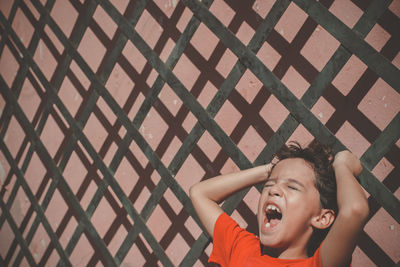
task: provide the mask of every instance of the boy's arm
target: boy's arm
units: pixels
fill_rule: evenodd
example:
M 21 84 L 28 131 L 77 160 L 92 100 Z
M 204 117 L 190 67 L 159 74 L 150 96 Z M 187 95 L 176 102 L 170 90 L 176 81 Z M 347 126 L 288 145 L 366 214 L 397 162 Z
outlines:
M 194 207 L 203 225 L 210 236 L 213 236 L 215 222 L 219 216 L 223 211 L 218 203 L 224 200 L 231 195 L 240 190 L 255 184 L 257 184 L 266 180 L 271 169 L 271 164 L 268 164 L 241 171 L 234 173 L 219 176 L 205 180 L 191 187 L 189 194 Z
M 333 266 L 343 266 L 348 265 L 355 247 L 358 235 L 364 227 L 369 211 L 368 203 L 364 192 L 356 178 L 361 173 L 362 169 L 360 161 L 353 154 L 348 151 L 342 151 L 337 154 L 333 164 L 337 185 L 337 199 L 339 212 L 328 234 L 321 247 L 321 252 L 322 266 L 326 267 Z

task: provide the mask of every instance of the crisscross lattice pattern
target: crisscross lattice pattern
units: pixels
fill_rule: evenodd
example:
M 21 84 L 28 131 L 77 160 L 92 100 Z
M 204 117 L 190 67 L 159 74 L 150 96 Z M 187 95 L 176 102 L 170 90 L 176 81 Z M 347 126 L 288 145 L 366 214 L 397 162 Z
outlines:
M 399 190 L 400 82 L 400 2 L 385 0 L 322 0 L 233 1 L 211 0 L 154 1 L 66 0 L 15 0 L 0 2 L 0 89 L 1 93 L 0 144 L 1 211 L 0 224 L 0 265 L 79 266 L 107 265 L 139 266 L 206 265 L 211 247 L 210 238 L 202 231 L 187 194 L 191 185 L 208 177 L 269 162 L 277 150 L 289 140 L 300 139 L 305 142 L 315 138 L 332 145 L 336 151 L 347 147 L 361 157 L 365 169 L 359 180 L 368 193 L 371 213 L 355 252 L 354 261 L 384 266 L 399 264 L 400 216 Z M 251 188 L 228 199 L 222 206 L 250 231 L 256 231 L 254 204 L 259 194 L 257 188 Z

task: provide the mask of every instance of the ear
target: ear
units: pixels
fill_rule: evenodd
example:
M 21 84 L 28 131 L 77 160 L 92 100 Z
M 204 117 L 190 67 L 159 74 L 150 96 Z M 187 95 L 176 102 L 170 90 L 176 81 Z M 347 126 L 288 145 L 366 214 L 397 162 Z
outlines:
M 325 229 L 329 227 L 333 222 L 335 218 L 335 214 L 333 210 L 329 209 L 321 209 L 320 214 L 313 217 L 312 216 L 311 222 L 312 226 L 318 229 Z

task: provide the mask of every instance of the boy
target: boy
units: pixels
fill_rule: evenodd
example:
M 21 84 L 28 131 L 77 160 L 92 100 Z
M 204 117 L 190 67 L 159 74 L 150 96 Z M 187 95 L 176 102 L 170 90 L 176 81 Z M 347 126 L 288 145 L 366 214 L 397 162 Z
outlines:
M 317 142 L 312 142 L 309 146 L 303 149 L 296 143 L 282 149 L 277 155 L 278 162 L 230 174 L 218 176 L 201 182 L 190 188 L 190 197 L 195 209 L 206 230 L 213 238 L 213 250 L 209 260 L 222 266 L 349 266 L 356 243 L 357 236 L 365 224 L 369 209 L 365 194 L 355 178 L 363 171 L 360 162 L 354 155 L 347 151 L 338 152 L 332 163 L 332 155 L 328 149 Z M 239 190 L 259 183 L 265 183 L 259 200 L 257 217 L 259 229 L 258 237 L 239 227 L 217 204 Z

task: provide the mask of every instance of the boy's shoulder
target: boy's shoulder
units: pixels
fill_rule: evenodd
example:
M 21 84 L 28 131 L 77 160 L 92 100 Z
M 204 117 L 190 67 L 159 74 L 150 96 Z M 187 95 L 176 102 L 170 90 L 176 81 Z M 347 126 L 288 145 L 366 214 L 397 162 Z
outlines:
M 243 263 L 243 259 L 251 255 L 261 255 L 260 241 L 259 241 L 258 237 L 239 226 L 237 222 L 224 212 L 218 218 L 214 227 L 213 242 L 213 249 L 209 259 L 210 262 L 218 263 L 222 266 L 226 266 L 227 263 Z

